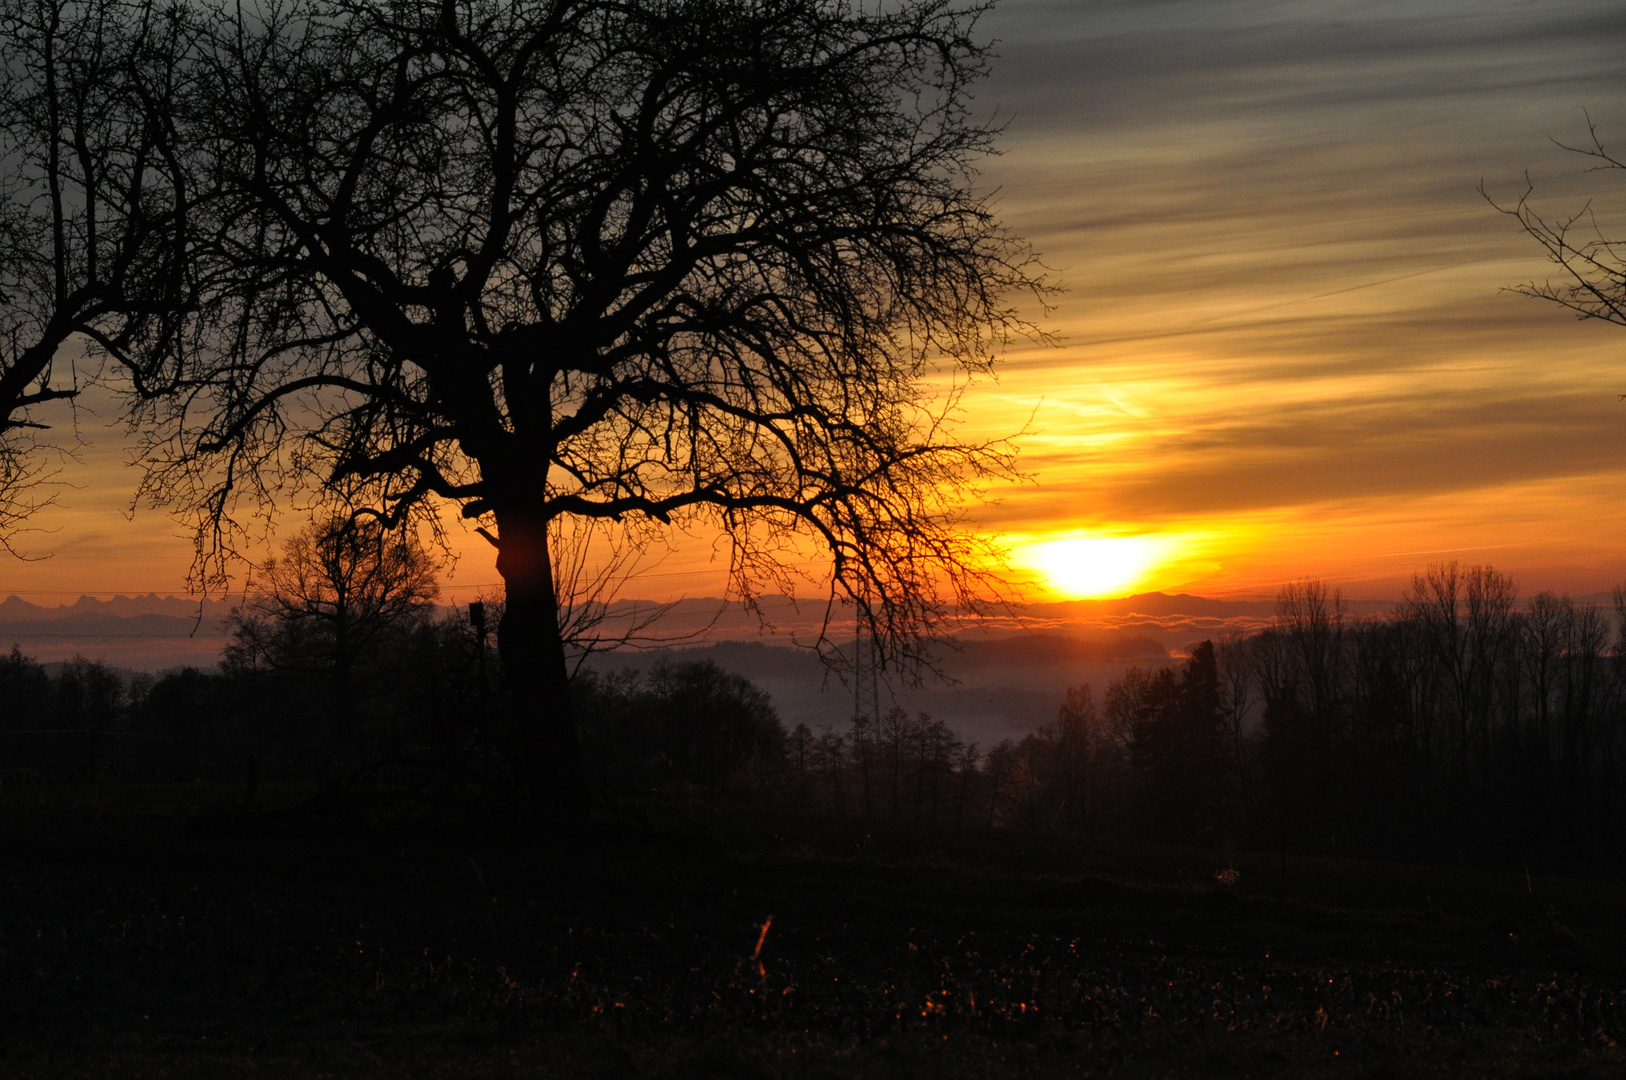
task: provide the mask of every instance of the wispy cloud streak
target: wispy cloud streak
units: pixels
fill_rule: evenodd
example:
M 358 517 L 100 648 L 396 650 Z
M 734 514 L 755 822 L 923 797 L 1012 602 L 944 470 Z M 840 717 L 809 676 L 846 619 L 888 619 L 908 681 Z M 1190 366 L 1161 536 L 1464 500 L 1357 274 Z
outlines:
M 1435 521 L 1427 550 L 1489 542 L 1497 490 L 1552 490 L 1544 505 L 1575 515 L 1585 503 L 1563 495 L 1626 469 L 1625 337 L 1501 291 L 1546 272 L 1531 246 L 1481 199 L 1476 185 L 1512 197 L 1528 168 L 1549 205 L 1572 210 L 1594 195 L 1626 234 L 1626 193 L 1550 142 L 1585 137 L 1584 111 L 1626 139 L 1626 10 L 1617 3 L 1050 2 L 1014 0 L 989 19 L 1002 56 L 983 101 L 1007 122 L 1009 152 L 988 170 L 1005 210 L 1070 284 L 1055 320 L 1065 339 L 1060 350 L 1023 350 L 975 409 L 978 427 L 1011 422 L 1042 398 L 1026 458 L 1039 483 L 1006 499 L 990 518 L 1023 530 L 1084 525 L 1168 530 L 1274 514 L 1276 540 L 1219 552 L 1214 584 L 1278 581 L 1324 564 L 1362 573 L 1333 549 L 1393 550 L 1371 505 L 1425 502 Z M 1545 550 L 1520 549 L 1558 575 L 1594 558 L 1571 520 L 1553 519 Z M 1312 518 L 1298 549 L 1281 539 Z M 1482 517 L 1446 510 L 1454 497 Z M 1413 516 L 1406 535 L 1429 531 Z

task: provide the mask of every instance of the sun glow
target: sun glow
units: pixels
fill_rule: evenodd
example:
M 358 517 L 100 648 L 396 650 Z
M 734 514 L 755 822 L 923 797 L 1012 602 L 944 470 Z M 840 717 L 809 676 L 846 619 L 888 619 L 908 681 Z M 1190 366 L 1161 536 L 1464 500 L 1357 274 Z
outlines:
M 1165 541 L 1148 537 L 1076 536 L 1035 543 L 1027 547 L 1024 560 L 1041 576 L 1046 588 L 1053 593 L 1073 599 L 1085 599 L 1124 595 L 1136 590 L 1162 560 Z

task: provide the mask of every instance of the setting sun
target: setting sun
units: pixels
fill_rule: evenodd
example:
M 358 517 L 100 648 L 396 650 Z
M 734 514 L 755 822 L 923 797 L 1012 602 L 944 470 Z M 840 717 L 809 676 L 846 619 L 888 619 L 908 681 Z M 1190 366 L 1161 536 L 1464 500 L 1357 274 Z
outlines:
M 1075 600 L 1119 595 L 1132 591 L 1160 561 L 1160 541 L 1143 537 L 1079 536 L 1037 543 L 1028 548 L 1025 561 L 1040 574 L 1046 587 L 1053 592 Z

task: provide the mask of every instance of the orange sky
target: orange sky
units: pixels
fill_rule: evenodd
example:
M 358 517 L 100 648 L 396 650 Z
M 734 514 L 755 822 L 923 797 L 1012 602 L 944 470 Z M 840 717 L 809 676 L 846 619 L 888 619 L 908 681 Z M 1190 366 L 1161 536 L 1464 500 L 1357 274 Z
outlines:
M 1527 594 L 1546 587 L 1593 593 L 1626 578 L 1626 403 L 1626 334 L 1500 290 L 1547 274 L 1532 245 L 1478 197 L 1476 183 L 1511 197 L 1528 168 L 1544 209 L 1571 212 L 1596 193 L 1599 213 L 1626 237 L 1626 186 L 1554 148 L 1548 137 L 1582 142 L 1589 108 L 1604 138 L 1626 142 L 1626 24 L 1617 2 L 1317 2 L 1008 0 L 985 24 L 1001 55 L 979 101 L 1007 123 L 1005 154 L 986 169 L 1008 222 L 1036 246 L 1068 286 L 1048 324 L 1060 347 L 1021 347 L 966 399 L 966 433 L 980 437 L 1029 427 L 1020 460 L 1033 479 L 977 512 L 980 527 L 1008 536 L 1019 565 L 1037 560 L 1035 544 L 1061 536 L 1155 536 L 1154 556 L 1127 588 L 1268 596 L 1290 578 L 1322 576 L 1361 596 L 1394 596 L 1414 571 L 1439 558 L 1490 562 L 1516 575 Z M 79 461 L 64 461 L 57 505 L 40 514 L 23 546 L 50 559 L 0 562 L 0 591 L 48 603 L 85 593 L 181 591 L 192 549 L 180 528 L 155 510 L 124 516 L 136 478 L 106 403 L 81 412 Z M 719 592 L 721 576 L 704 537 L 650 562 L 630 592 L 654 598 Z M 497 580 L 484 543 L 471 537 L 450 581 L 458 597 Z

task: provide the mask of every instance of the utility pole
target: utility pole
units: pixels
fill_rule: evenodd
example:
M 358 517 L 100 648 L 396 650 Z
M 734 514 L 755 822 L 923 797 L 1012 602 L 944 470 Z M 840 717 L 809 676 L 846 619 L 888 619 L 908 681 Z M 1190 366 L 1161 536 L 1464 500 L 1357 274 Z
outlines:
M 484 602 L 476 600 L 469 603 L 468 610 L 468 617 L 477 639 L 477 686 L 476 691 L 477 713 L 479 726 L 482 731 L 486 728 L 487 711 L 486 706 L 486 649 L 487 633 L 486 612 Z

